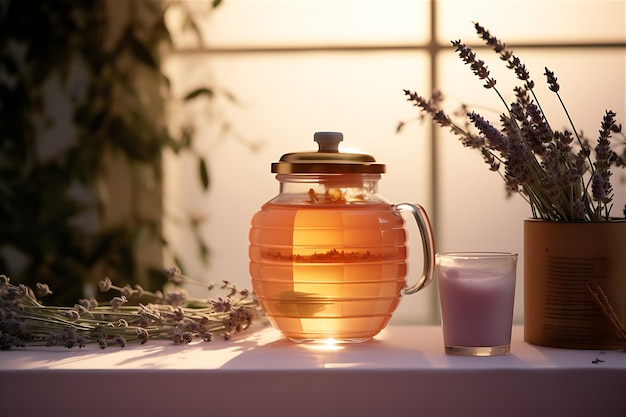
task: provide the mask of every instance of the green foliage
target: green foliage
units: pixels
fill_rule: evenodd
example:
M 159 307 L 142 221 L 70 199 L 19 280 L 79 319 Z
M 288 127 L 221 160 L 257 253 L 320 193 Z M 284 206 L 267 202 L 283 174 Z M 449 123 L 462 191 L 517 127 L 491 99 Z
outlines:
M 160 289 L 165 278 L 140 263 L 136 254 L 146 241 L 168 242 L 162 235 L 160 220 L 135 210 L 119 223 L 106 228 L 84 226 L 87 218 L 98 224 L 109 201 L 102 191 L 108 158 L 117 158 L 129 165 L 129 181 L 136 187 L 148 189 L 161 179 L 161 154 L 164 149 L 193 152 L 193 129 L 185 126 L 175 138 L 163 123 L 162 108 L 153 99 L 155 91 L 168 91 L 169 82 L 160 69 L 162 48 L 171 42 L 161 1 L 52 0 L 37 2 L 9 0 L 0 3 L 0 271 L 29 286 L 41 281 L 56 290 L 49 300 L 54 303 L 72 303 L 82 296 L 83 284 L 100 280 L 103 272 L 121 282 L 132 281 L 148 284 L 140 278 L 160 276 L 160 280 L 151 284 Z M 64 105 L 72 110 L 70 126 L 63 129 L 53 115 Z M 210 186 L 206 161 L 198 156 L 200 186 L 205 190 Z M 202 97 L 212 98 L 211 88 L 201 88 L 187 95 L 186 100 Z M 18 263 L 21 273 L 9 269 Z M 207 246 L 199 240 L 201 251 Z M 60 91 L 64 98 L 53 97 Z

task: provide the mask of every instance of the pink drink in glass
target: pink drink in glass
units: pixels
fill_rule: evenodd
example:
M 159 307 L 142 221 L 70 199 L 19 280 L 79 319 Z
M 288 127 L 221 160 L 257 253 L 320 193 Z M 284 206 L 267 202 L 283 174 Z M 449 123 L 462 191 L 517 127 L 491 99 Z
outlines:
M 508 353 L 510 349 L 510 344 L 515 287 L 517 254 L 477 253 L 469 254 L 457 253 L 455 254 L 438 254 L 437 264 L 444 342 L 447 353 L 478 356 L 485 356 Z

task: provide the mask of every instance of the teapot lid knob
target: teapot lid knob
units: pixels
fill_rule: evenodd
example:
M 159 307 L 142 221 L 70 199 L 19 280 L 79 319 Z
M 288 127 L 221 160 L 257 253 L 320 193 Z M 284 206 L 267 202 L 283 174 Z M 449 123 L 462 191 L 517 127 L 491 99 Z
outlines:
M 343 140 L 343 134 L 340 132 L 323 131 L 314 133 L 314 141 L 318 143 L 319 148 L 317 152 L 310 151 L 289 153 L 282 155 L 279 162 L 272 163 L 271 168 L 271 172 L 281 174 L 378 174 L 385 172 L 385 165 L 377 163 L 373 156 L 360 153 L 345 153 L 339 151 L 339 145 Z
M 318 152 L 338 153 L 339 151 L 338 147 L 340 142 L 343 141 L 343 134 L 340 132 L 316 132 L 314 135 L 314 141 L 317 142 L 319 147 Z

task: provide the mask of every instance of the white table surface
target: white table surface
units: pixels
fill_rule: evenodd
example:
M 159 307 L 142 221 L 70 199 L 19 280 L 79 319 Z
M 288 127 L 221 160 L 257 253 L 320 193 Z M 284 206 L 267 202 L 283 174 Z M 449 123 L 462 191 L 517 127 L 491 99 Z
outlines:
M 123 348 L 112 347 L 102 350 L 94 344 L 81 349 L 36 347 L 0 351 L 0 416 L 182 416 L 245 416 L 251 414 L 261 416 L 446 416 L 626 416 L 626 353 L 621 351 L 570 350 L 541 347 L 524 343 L 522 326 L 514 326 L 511 354 L 497 357 L 464 357 L 444 355 L 440 326 L 390 326 L 371 341 L 360 344 L 329 346 L 293 344 L 271 328 L 258 328 L 228 341 L 196 342 L 189 345 L 174 345 L 165 341 L 149 341 L 146 345 L 130 344 Z

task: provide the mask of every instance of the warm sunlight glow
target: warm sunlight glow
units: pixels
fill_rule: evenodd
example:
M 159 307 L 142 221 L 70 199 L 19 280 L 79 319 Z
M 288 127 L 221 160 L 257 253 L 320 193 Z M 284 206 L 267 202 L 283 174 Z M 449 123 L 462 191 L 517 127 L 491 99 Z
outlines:
M 331 349 L 335 347 L 337 344 L 337 342 L 332 338 L 328 338 L 330 339 L 327 339 L 325 344 L 326 346 L 327 347 Z
M 427 35 L 427 26 L 423 24 L 416 24 L 416 19 L 421 20 L 426 16 L 426 0 L 388 0 L 384 2 L 376 0 L 311 0 L 289 1 L 263 0 L 247 1 L 226 1 L 214 16 L 210 35 L 206 40 L 213 45 L 228 47 L 261 45 L 265 46 L 304 45 L 380 45 L 388 43 L 407 44 L 424 40 Z M 233 28 L 245 28 L 245 30 L 233 30 Z
M 344 349 L 344 347 L 341 342 L 336 340 L 332 338 L 328 338 L 328 339 L 316 341 L 315 343 L 304 343 L 299 345 L 309 350 L 316 351 L 327 352 L 331 352 L 338 351 Z
M 349 362 L 345 363 L 328 363 L 324 364 L 324 368 L 328 369 L 349 368 L 357 367 L 365 365 L 363 364 L 365 363 L 353 362 L 355 363 Z

